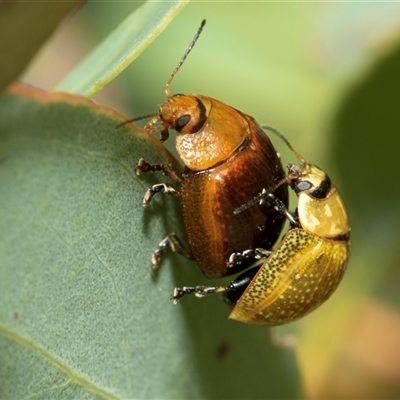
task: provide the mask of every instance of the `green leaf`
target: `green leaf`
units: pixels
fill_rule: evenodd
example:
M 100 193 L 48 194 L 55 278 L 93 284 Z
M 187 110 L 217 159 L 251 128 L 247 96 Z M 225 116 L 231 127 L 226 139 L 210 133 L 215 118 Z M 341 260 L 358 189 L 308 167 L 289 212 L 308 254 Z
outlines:
M 0 91 L 11 82 L 18 77 L 46 39 L 50 36 L 62 19 L 81 1 L 76 0 L 66 1 L 56 2 L 18 1 L 1 2 L 0 9 Z
M 96 47 L 90 55 L 66 78 L 56 87 L 56 90 L 83 95 L 91 97 L 117 76 L 150 45 L 153 41 L 166 27 L 173 18 L 187 5 L 188 1 L 156 2 L 148 1 L 129 15 L 100 45 Z
M 175 162 L 156 138 L 130 126 L 116 127 L 125 117 L 108 108 L 99 106 L 84 98 L 60 93 L 46 94 L 17 85 L 11 92 L 0 99 L 0 240 L 0 397 L 8 399 L 35 398 L 85 399 L 160 398 L 261 398 L 297 398 L 300 391 L 293 351 L 272 347 L 268 330 L 227 320 L 228 310 L 216 295 L 207 299 L 187 298 L 175 306 L 167 300 L 175 286 L 211 283 L 202 276 L 195 264 L 168 252 L 160 271 L 152 273 L 149 267 L 151 254 L 161 239 L 172 230 L 183 236 L 177 198 L 159 195 L 145 210 L 141 204 L 145 189 L 153 183 L 163 181 L 164 176 L 135 176 L 134 167 L 140 156 L 153 163 Z

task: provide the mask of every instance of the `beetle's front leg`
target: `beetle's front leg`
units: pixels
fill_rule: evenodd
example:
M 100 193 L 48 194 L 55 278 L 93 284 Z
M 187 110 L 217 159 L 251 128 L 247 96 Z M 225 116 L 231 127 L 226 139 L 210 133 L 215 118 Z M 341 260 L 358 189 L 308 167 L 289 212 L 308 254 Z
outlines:
M 274 207 L 276 211 L 283 215 L 290 223 L 292 227 L 301 227 L 301 226 L 296 215 L 291 213 L 283 202 L 273 194 L 268 192 L 264 188 L 262 192 L 259 196 L 252 199 L 238 208 L 234 210 L 234 214 L 239 214 L 248 209 L 257 205 L 267 205 L 271 207 Z
M 166 176 L 177 182 L 181 182 L 182 180 L 175 172 L 172 168 L 172 164 L 151 164 L 147 162 L 142 158 L 138 161 L 137 167 L 136 165 L 135 171 L 137 175 L 140 175 L 147 172 L 161 172 Z
M 174 172 L 172 168 L 172 164 L 150 164 L 141 158 L 138 163 L 135 169 L 137 176 L 147 172 L 161 172 L 168 177 L 175 181 L 179 183 L 181 182 L 181 178 Z M 172 186 L 168 184 L 164 183 L 160 183 L 153 186 L 147 190 L 143 200 L 143 206 L 148 205 L 155 194 L 160 192 L 178 197 L 179 197 L 179 192 Z
M 160 242 L 159 245 L 152 255 L 152 263 L 151 267 L 153 270 L 157 269 L 166 250 L 168 246 L 172 249 L 171 250 L 190 260 L 194 260 L 193 256 L 184 248 L 183 244 L 179 238 L 175 233 L 170 233 L 167 237 Z
M 296 215 L 293 214 L 289 211 L 284 203 L 274 195 L 270 193 L 269 192 L 266 196 L 265 200 L 268 204 L 272 205 L 275 209 L 277 211 L 283 215 L 290 223 L 292 227 L 300 227 L 300 224 Z M 264 199 L 262 199 L 261 201 L 260 199 L 260 204 L 263 204 Z

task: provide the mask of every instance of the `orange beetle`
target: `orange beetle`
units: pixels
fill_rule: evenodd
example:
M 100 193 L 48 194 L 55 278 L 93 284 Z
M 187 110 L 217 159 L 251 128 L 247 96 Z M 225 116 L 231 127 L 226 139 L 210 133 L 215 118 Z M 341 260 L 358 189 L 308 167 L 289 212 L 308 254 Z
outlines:
M 157 184 L 148 190 L 144 198 L 143 205 L 149 204 L 154 194 L 160 192 L 180 197 L 185 226 L 191 251 L 186 251 L 177 236 L 172 232 L 159 245 L 152 257 L 152 267 L 157 268 L 168 245 L 175 251 L 188 258 L 194 259 L 206 277 L 210 278 L 221 277 L 243 270 L 256 258 L 263 256 L 273 245 L 278 238 L 285 220 L 283 215 L 267 204 L 263 206 L 250 208 L 239 215 L 234 215 L 234 210 L 260 193 L 263 188 L 269 189 L 275 186 L 285 175 L 278 155 L 266 134 L 253 118 L 215 99 L 201 95 L 170 95 L 169 85 L 195 43 L 205 23 L 204 20 L 195 37 L 165 86 L 167 101 L 160 106 L 156 117 L 146 124 L 145 128 L 150 134 L 161 130 L 161 141 L 167 140 L 170 130 L 177 130 L 176 148 L 185 168 L 183 175 L 178 177 L 169 164 L 151 165 L 141 158 L 136 169 L 137 174 L 160 171 L 178 183 L 179 189 L 164 183 Z M 282 186 L 274 193 L 284 204 L 288 204 L 288 195 L 286 186 Z M 231 254 L 241 252 L 241 257 L 230 259 Z

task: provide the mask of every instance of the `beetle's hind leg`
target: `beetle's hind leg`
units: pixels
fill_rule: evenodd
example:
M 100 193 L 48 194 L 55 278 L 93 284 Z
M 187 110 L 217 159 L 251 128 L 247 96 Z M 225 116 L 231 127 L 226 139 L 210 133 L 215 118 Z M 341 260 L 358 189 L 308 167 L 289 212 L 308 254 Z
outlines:
M 173 295 L 169 298 L 175 305 L 179 301 L 181 297 L 189 294 L 193 294 L 197 297 L 201 298 L 210 295 L 224 292 L 228 290 L 228 287 L 218 286 L 214 287 L 200 286 L 194 286 L 196 287 L 191 287 L 175 288 Z
M 254 267 L 241 274 L 227 286 L 201 286 L 189 287 L 175 288 L 173 294 L 169 299 L 176 304 L 183 296 L 193 294 L 197 297 L 201 298 L 213 294 L 223 293 L 223 298 L 225 303 L 231 306 L 234 306 L 246 289 L 249 284 L 253 279 L 260 267 Z
M 246 250 L 242 252 L 236 252 L 231 254 L 227 263 L 228 267 L 231 268 L 241 265 L 243 262 L 251 259 L 254 260 L 258 260 L 260 259 L 269 257 L 272 253 L 272 251 L 266 250 L 262 248 L 254 248 L 256 249 L 252 249 Z
M 151 267 L 153 270 L 157 269 L 166 250 L 168 246 L 172 249 L 171 250 L 190 260 L 194 260 L 193 255 L 187 251 L 184 247 L 182 242 L 176 234 L 172 232 L 164 239 L 159 243 L 159 245 L 152 255 L 152 262 Z

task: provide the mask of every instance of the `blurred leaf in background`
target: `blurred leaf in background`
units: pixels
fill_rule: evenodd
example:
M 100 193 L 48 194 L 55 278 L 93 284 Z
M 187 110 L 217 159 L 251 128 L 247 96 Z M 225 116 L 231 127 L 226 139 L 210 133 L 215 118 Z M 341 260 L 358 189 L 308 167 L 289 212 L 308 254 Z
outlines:
M 352 226 L 353 252 L 345 279 L 333 297 L 317 311 L 295 324 L 275 330 L 276 335 L 296 331 L 298 338 L 297 352 L 306 391 L 310 398 L 398 398 L 400 394 L 400 370 L 399 265 L 400 253 L 398 248 L 400 204 L 396 181 L 399 121 L 398 108 L 400 5 L 396 3 L 206 3 L 194 2 L 189 4 L 157 40 L 122 74 L 94 98 L 98 101 L 117 107 L 133 117 L 155 112 L 158 104 L 164 101 L 163 87 L 203 18 L 208 22 L 200 40 L 172 84 L 172 93 L 202 93 L 223 101 L 282 131 L 306 159 L 321 166 L 338 186 L 348 206 Z M 115 380 L 108 387 L 112 393 L 144 398 L 164 392 L 166 397 L 293 398 L 299 395 L 298 380 L 291 352 L 271 348 L 264 330 L 225 321 L 227 312 L 217 299 L 191 299 L 175 308 L 164 302 L 173 286 L 205 283 L 195 266 L 171 255 L 154 281 L 149 278 L 145 256 L 173 225 L 179 226 L 179 214 L 162 213 L 164 202 L 174 208 L 172 199 L 161 200 L 154 211 L 146 211 L 143 218 L 143 258 L 133 255 L 132 275 L 128 275 L 130 241 L 124 237 L 123 248 L 113 251 L 121 236 L 117 224 L 111 239 L 99 248 L 108 257 L 127 258 L 120 264 L 126 281 L 120 297 L 130 334 L 121 334 L 130 353 L 123 355 L 132 369 L 133 383 Z M 132 4 L 88 2 L 41 53 L 23 80 L 49 90 L 64 78 L 54 66 L 66 43 L 76 50 L 96 41 L 96 37 L 105 38 L 129 14 Z M 127 211 L 142 214 L 139 195 L 131 196 L 129 190 L 146 187 L 142 180 L 130 177 L 138 183 L 118 186 L 118 194 L 130 200 L 125 213 L 118 213 L 127 222 L 136 220 Z M 85 125 L 95 141 L 103 142 L 112 133 L 96 128 L 96 122 Z M 25 325 L 30 326 L 16 310 L 6 309 L 8 323 Z M 135 153 L 133 143 L 131 157 L 115 165 L 133 165 L 142 154 Z M 294 158 L 279 142 L 275 142 L 286 164 Z M 87 381 L 106 385 L 101 369 Z M 158 374 L 146 383 L 142 383 L 152 366 Z M 138 289 L 152 293 L 149 299 L 134 295 Z M 23 285 L 18 293 L 25 294 L 30 283 L 22 277 Z M 93 333 L 96 319 L 91 315 L 88 334 Z M 48 325 L 52 323 L 52 314 L 45 310 Z M 91 189 L 102 188 L 106 183 L 96 182 Z M 7 157 L 3 157 L 0 169 L 7 165 Z M 120 267 L 110 261 L 110 271 Z M 23 176 L 27 169 L 22 169 L 16 176 Z M 114 180 L 122 173 L 116 168 Z M 151 307 L 141 309 L 148 300 Z M 85 124 L 78 121 L 74 130 Z M 132 222 L 133 232 L 140 228 Z M 78 203 L 84 197 L 71 198 Z M 51 79 L 57 83 L 46 87 Z M 113 307 L 105 298 L 104 305 Z
M 50 36 L 64 18 L 73 8 L 78 9 L 77 4 L 83 3 L 78 0 L 73 0 L 66 2 L 62 2 L 6 1 L 0 3 L 0 90 L 4 89 L 12 80 L 18 77 L 46 39 Z M 40 23 L 36 22 L 40 19 Z

